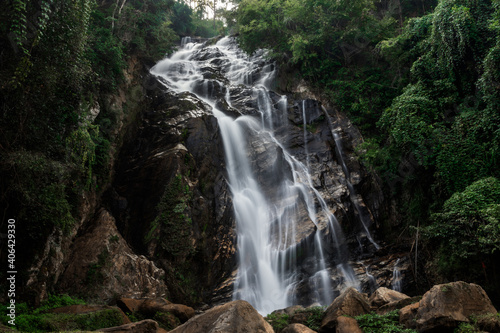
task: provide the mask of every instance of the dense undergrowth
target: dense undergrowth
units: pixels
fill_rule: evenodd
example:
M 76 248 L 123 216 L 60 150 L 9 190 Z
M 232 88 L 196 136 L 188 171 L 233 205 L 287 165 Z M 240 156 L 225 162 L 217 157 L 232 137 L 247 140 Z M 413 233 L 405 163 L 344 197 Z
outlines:
M 73 298 L 67 295 L 49 295 L 48 299 L 35 309 L 26 303 L 17 304 L 16 309 L 15 327 L 17 331 L 24 332 L 37 332 L 86 331 L 91 331 L 108 327 L 119 326 L 123 321 L 121 313 L 116 309 L 103 309 L 99 311 L 78 314 L 70 313 L 60 313 L 50 312 L 54 309 L 74 305 L 85 305 L 83 300 Z M 2 306 L 1 310 L 2 314 L 1 320 L 4 325 L 8 325 L 9 318 L 6 314 L 8 311 L 6 306 Z

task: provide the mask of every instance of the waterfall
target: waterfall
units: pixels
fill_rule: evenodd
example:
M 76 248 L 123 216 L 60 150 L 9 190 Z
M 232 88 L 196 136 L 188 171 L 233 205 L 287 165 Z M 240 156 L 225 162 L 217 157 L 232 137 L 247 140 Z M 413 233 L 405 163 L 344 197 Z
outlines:
M 399 257 L 394 265 L 391 285 L 393 290 L 400 292 L 402 291 L 402 279 L 400 271 L 398 265 L 400 261 L 400 259 Z
M 343 171 L 345 175 L 346 183 L 351 201 L 353 204 L 357 213 L 362 226 L 366 237 L 374 247 L 378 250 L 380 247 L 374 240 L 369 230 L 369 227 L 371 223 L 368 213 L 365 208 L 360 206 L 358 196 L 351 181 L 351 177 L 350 172 L 345 162 L 344 152 L 342 144 L 342 140 L 339 134 L 339 129 L 332 128 L 332 122 L 328 114 L 324 108 L 323 110 L 325 115 L 328 120 L 330 127 L 331 132 L 335 142 L 337 159 L 339 160 Z M 360 240 L 358 238 L 358 242 L 361 244 Z
M 370 273 L 369 268 L 369 266 L 364 266 L 365 270 L 365 272 L 368 278 L 368 282 L 370 290 L 370 293 L 373 293 L 378 287 L 378 285 L 374 276 Z
M 213 115 L 217 118 L 224 147 L 228 183 L 231 193 L 236 221 L 238 269 L 232 298 L 246 300 L 263 314 L 295 304 L 300 296 L 303 306 L 317 302 L 323 305 L 329 305 L 334 297 L 332 274 L 342 275 L 345 285 L 359 287 L 359 283 L 348 261 L 348 250 L 339 224 L 325 200 L 314 186 L 309 171 L 309 156 L 306 157 L 306 165 L 288 151 L 286 132 L 288 124 L 286 96 L 280 96 L 277 102 L 273 102 L 269 90 L 275 75 L 275 65 L 265 61 L 265 51 L 260 51 L 250 57 L 238 48 L 234 38 L 224 37 L 214 45 L 204 46 L 183 41 L 184 47 L 170 57 L 161 61 L 151 69 L 151 73 L 160 77 L 167 87 L 177 93 L 190 92 L 212 108 Z M 245 113 L 233 109 L 234 100 L 241 97 L 242 92 L 249 92 L 247 96 L 255 101 L 253 109 Z M 306 104 L 303 103 L 302 111 L 304 119 L 304 141 L 307 139 L 306 126 Z M 307 142 L 303 143 L 307 154 Z

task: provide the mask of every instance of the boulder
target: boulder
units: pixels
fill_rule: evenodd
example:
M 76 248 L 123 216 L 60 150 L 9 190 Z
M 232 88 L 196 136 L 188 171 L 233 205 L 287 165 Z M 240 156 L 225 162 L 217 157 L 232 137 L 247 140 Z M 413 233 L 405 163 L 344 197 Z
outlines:
M 336 333 L 363 333 L 357 322 L 354 318 L 343 316 L 339 316 L 341 317 L 337 318 L 337 322 Z
M 153 316 L 157 313 L 170 313 L 177 317 L 183 323 L 187 321 L 195 315 L 194 309 L 185 305 L 168 303 L 164 300 L 160 298 L 161 299 L 150 299 L 146 300 L 141 304 L 139 308 L 139 312 L 147 316 Z
M 389 289 L 385 287 L 380 287 L 371 295 L 369 299 L 371 306 L 377 307 L 377 308 L 387 304 L 399 301 L 404 299 L 408 299 L 409 296 L 394 290 Z
M 144 299 L 136 299 L 123 297 L 118 300 L 117 301 L 117 306 L 121 309 L 126 313 L 133 313 L 138 312 L 139 308 L 144 301 Z
M 341 316 L 356 316 L 372 312 L 367 299 L 367 298 L 355 289 L 351 287 L 333 301 L 333 302 L 327 309 L 321 324 L 320 332 L 334 332 L 337 326 L 337 319 Z
M 150 319 L 140 321 L 119 326 L 101 329 L 98 330 L 98 332 L 103 332 L 124 333 L 159 333 L 165 331 L 159 327 L 158 323 Z
M 417 296 L 413 297 L 405 298 L 395 302 L 388 303 L 376 309 L 377 314 L 385 314 L 392 311 L 401 309 L 407 306 L 412 304 L 417 303 L 421 300 L 422 296 Z
M 399 312 L 399 323 L 403 325 L 408 328 L 415 329 L 416 327 L 416 320 L 417 314 L 419 307 L 419 303 L 415 303 L 410 305 L 409 305 L 402 308 Z
M 311 333 L 315 332 L 306 326 L 302 324 L 296 323 L 289 325 L 282 331 L 280 332 L 285 333 Z
M 173 333 L 195 333 L 204 332 L 231 333 L 236 332 L 247 333 L 274 333 L 273 329 L 270 324 L 266 322 L 262 316 L 246 301 L 238 300 L 212 308 L 204 313 L 192 318 L 184 324 L 171 331 Z
M 461 323 L 470 321 L 471 316 L 479 317 L 497 313 L 485 291 L 480 286 L 460 281 L 435 286 L 425 293 L 420 302 L 401 309 L 400 314 L 400 322 L 409 328 L 413 326 L 420 332 L 452 332 Z

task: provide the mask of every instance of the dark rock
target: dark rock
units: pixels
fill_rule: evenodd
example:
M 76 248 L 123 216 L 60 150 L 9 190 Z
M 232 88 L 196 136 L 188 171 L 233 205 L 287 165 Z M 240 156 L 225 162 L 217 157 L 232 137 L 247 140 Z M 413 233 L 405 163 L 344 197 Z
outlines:
M 417 303 L 421 300 L 422 296 L 414 296 L 416 297 L 411 297 L 402 299 L 394 302 L 388 303 L 376 309 L 377 314 L 385 314 L 392 311 L 396 310 L 401 309 L 411 304 Z

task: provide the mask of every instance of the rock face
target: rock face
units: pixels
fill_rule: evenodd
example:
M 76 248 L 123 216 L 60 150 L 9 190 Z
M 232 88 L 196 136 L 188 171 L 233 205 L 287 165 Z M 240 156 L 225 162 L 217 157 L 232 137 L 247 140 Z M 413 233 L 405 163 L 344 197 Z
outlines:
M 370 306 L 366 297 L 353 288 L 350 288 L 333 301 L 333 302 L 327 309 L 321 324 L 320 332 L 326 333 L 335 331 L 338 324 L 338 318 L 342 316 L 356 316 L 372 312 Z
M 59 291 L 77 294 L 82 290 L 86 290 L 86 297 L 104 300 L 109 300 L 117 294 L 132 297 L 153 297 L 165 295 L 167 291 L 163 278 L 165 272 L 143 256 L 137 256 L 121 236 L 116 227 L 114 218 L 103 208 L 93 221 L 86 232 L 73 243 L 71 253 L 66 264 L 66 269 L 62 275 L 59 287 Z
M 266 322 L 258 312 L 248 303 L 244 301 L 234 301 L 229 303 L 213 308 L 204 313 L 193 318 L 184 324 L 171 331 L 173 333 L 197 333 L 201 332 L 212 333 L 231 333 L 235 332 L 248 333 L 274 333 L 270 324 Z
M 426 293 L 425 293 L 420 302 L 401 309 L 400 314 L 400 322 L 404 324 L 408 327 L 414 327 L 420 332 L 452 332 L 460 323 L 469 322 L 471 316 L 481 316 L 497 313 L 486 293 L 480 286 L 460 281 L 435 286 Z
M 169 299 L 179 303 L 193 303 L 201 299 L 200 293 L 211 290 L 233 271 L 234 265 L 234 219 L 231 201 L 224 175 L 225 171 L 224 160 L 217 122 L 208 106 L 189 93 L 175 94 L 167 90 L 159 80 L 150 76 L 148 93 L 150 109 L 142 115 L 137 127 L 131 129 L 118 163 L 113 188 L 107 193 L 107 202 L 117 220 L 118 229 L 135 250 L 155 259 L 157 263 L 165 272 L 165 279 L 169 287 Z

